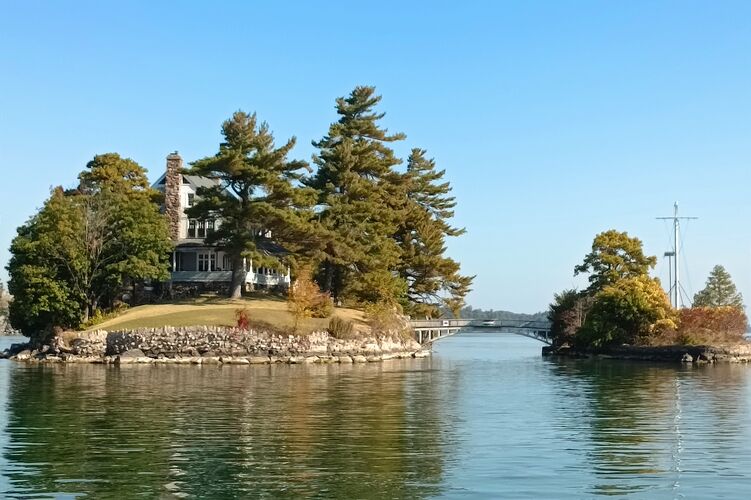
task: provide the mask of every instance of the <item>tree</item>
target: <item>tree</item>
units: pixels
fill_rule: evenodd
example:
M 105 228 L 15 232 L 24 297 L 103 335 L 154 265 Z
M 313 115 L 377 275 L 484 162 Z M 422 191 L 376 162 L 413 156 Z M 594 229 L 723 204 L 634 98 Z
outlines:
M 583 327 L 576 332 L 575 342 L 581 345 L 599 347 L 616 344 L 633 344 L 644 342 L 653 334 L 662 329 L 676 329 L 676 314 L 670 304 L 667 296 L 658 280 L 645 275 L 638 275 L 620 279 L 613 284 L 607 285 L 595 295 L 591 309 L 587 315 Z
M 273 136 L 265 122 L 258 125 L 256 115 L 238 111 L 221 125 L 224 138 L 217 154 L 194 162 L 188 170 L 189 174 L 202 176 L 218 181 L 215 186 L 198 188 L 196 204 L 186 211 L 191 218 L 218 219 L 222 224 L 206 238 L 207 244 L 218 244 L 230 255 L 232 266 L 230 298 L 240 297 L 245 277 L 244 258 L 250 258 L 259 265 L 276 268 L 282 264 L 278 259 L 266 250 L 274 245 L 281 245 L 289 250 L 293 245 L 302 246 L 315 234 L 310 223 L 312 213 L 310 208 L 314 202 L 314 192 L 296 185 L 307 168 L 305 161 L 291 161 L 286 158 L 296 142 L 294 136 L 279 148 L 275 147 Z
M 592 305 L 592 297 L 585 293 L 581 293 L 574 289 L 568 289 L 554 295 L 554 301 L 549 307 L 547 317 L 551 324 L 551 335 L 554 345 L 558 346 L 573 342 L 577 332 L 582 326 Z
M 597 235 L 593 242 L 591 252 L 585 256 L 583 263 L 575 267 L 574 276 L 583 273 L 590 273 L 588 293 L 593 294 L 623 279 L 647 275 L 650 269 L 656 265 L 657 259 L 653 256 L 644 256 L 641 240 L 635 237 L 629 237 L 627 233 L 614 230 L 609 230 Z
M 324 234 L 324 243 L 318 256 L 321 263 L 321 286 L 337 299 L 351 300 L 355 302 L 400 301 L 405 289 L 404 281 L 396 272 L 400 258 L 400 251 L 394 237 L 398 229 L 404 202 L 396 195 L 401 178 L 393 168 L 401 162 L 387 144 L 404 139 L 404 134 L 390 134 L 378 124 L 385 114 L 374 111 L 382 97 L 375 95 L 374 87 L 358 86 L 345 98 L 337 98 L 336 105 L 339 120 L 331 124 L 327 135 L 313 144 L 319 151 L 312 159 L 317 166 L 317 172 L 304 182 L 318 192 L 319 217 Z
M 399 274 L 407 284 L 408 313 L 418 316 L 433 316 L 439 314 L 439 304 L 451 300 L 451 309 L 460 310 L 463 305 L 464 298 L 469 291 L 473 277 L 461 276 L 459 264 L 446 255 L 445 237 L 458 236 L 466 231 L 462 228 L 452 227 L 447 221 L 454 215 L 455 199 L 450 196 L 450 183 L 441 181 L 446 171 L 437 171 L 434 160 L 426 158 L 426 151 L 415 148 L 410 154 L 403 183 L 405 194 L 404 216 L 396 236 L 401 252 Z
M 15 298 L 10 307 L 10 322 L 24 333 L 42 340 L 53 327 L 75 328 L 103 305 L 110 307 L 125 283 L 152 279 L 163 280 L 168 277 L 168 256 L 171 246 L 166 221 L 153 202 L 154 194 L 149 188 L 144 169 L 131 160 L 120 158 L 118 154 L 97 155 L 79 176 L 80 184 L 76 190 L 55 189 L 40 211 L 20 228 L 11 246 L 12 257 L 7 269 L 11 277 L 9 286 Z
M 693 301 L 694 307 L 715 307 L 730 306 L 743 309 L 743 299 L 741 293 L 738 292 L 729 273 L 720 265 L 715 265 L 708 278 L 704 289 L 695 294 Z

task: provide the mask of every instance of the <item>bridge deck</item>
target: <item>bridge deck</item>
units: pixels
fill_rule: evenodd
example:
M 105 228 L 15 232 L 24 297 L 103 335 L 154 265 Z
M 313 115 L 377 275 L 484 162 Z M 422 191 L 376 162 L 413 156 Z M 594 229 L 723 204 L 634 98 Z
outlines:
M 415 320 L 410 322 L 414 330 L 415 338 L 421 344 L 431 343 L 442 338 L 454 335 L 462 331 L 476 330 L 505 332 L 532 338 L 551 345 L 550 329 L 551 323 L 544 321 L 510 320 L 480 320 L 458 319 L 445 319 L 441 320 Z

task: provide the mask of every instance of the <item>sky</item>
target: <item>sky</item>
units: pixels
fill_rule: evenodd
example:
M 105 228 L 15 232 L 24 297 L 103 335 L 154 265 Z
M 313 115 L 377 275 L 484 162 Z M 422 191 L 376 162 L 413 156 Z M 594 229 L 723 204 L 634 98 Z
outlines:
M 598 232 L 614 228 L 642 238 L 646 253 L 660 256 L 654 274 L 667 282 L 667 262 L 661 255 L 672 248 L 670 224 L 655 217 L 671 215 L 676 200 L 683 215 L 700 217 L 683 226 L 683 284 L 689 297 L 700 289 L 714 264 L 724 265 L 748 301 L 751 296 L 751 1 L 603 1 L 227 2 L 45 2 L 0 0 L 0 267 L 6 267 L 14 231 L 40 207 L 54 185 L 73 186 L 79 173 L 94 155 L 112 151 L 140 162 L 154 181 L 164 169 L 166 155 L 177 149 L 188 162 L 217 152 L 221 123 L 236 110 L 254 111 L 271 126 L 278 143 L 297 136 L 292 158 L 310 160 L 313 140 L 321 139 L 336 116 L 333 101 L 359 85 L 374 85 L 382 96 L 383 125 L 408 137 L 394 148 L 404 158 L 412 147 L 424 147 L 446 173 L 458 202 L 455 222 L 468 233 L 449 242 L 448 251 L 475 280 L 469 305 L 531 313 L 546 309 L 554 292 L 586 283 L 572 274 Z

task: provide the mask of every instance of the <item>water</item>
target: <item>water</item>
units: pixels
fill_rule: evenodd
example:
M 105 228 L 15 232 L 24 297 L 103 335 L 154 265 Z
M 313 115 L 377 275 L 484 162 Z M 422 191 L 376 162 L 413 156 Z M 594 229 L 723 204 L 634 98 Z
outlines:
M 751 487 L 751 366 L 685 367 L 609 361 L 556 361 L 540 358 L 540 343 L 508 334 L 463 334 L 438 342 L 434 358 L 361 365 L 285 366 L 169 366 L 29 365 L 0 360 L 0 493 L 3 497 L 180 498 L 316 497 L 321 498 L 587 498 L 605 496 L 636 498 L 749 498 Z

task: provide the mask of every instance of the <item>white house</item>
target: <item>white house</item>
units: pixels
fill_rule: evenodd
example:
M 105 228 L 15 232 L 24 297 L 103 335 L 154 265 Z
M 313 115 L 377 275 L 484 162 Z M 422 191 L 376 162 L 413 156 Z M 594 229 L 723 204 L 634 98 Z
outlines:
M 156 189 L 161 191 L 165 194 L 164 212 L 169 222 L 171 235 L 175 244 L 171 262 L 171 280 L 173 284 L 195 284 L 203 288 L 219 289 L 230 284 L 232 272 L 232 263 L 230 257 L 220 247 L 206 244 L 205 238 L 221 225 L 221 220 L 200 220 L 188 218 L 185 209 L 193 205 L 196 200 L 198 188 L 216 186 L 219 181 L 202 177 L 182 174 L 183 164 L 182 158 L 175 152 L 167 156 L 166 172 L 152 185 Z M 258 286 L 263 287 L 290 286 L 290 269 L 281 272 L 277 269 L 253 266 L 252 260 L 245 260 L 247 290 Z M 262 250 L 272 255 L 283 254 L 283 248 L 268 244 Z

